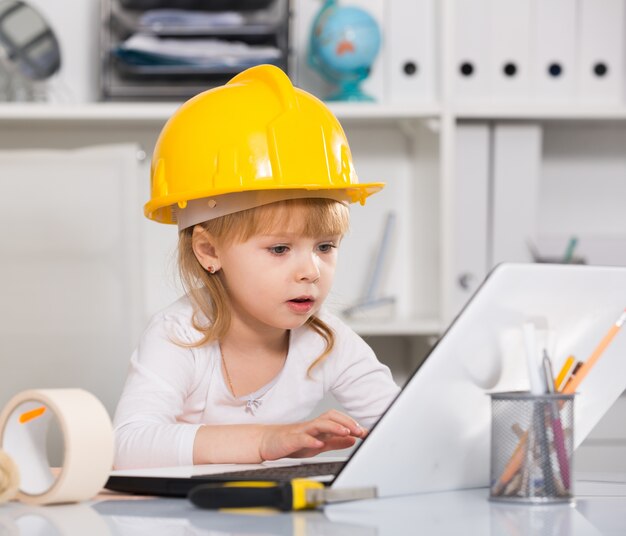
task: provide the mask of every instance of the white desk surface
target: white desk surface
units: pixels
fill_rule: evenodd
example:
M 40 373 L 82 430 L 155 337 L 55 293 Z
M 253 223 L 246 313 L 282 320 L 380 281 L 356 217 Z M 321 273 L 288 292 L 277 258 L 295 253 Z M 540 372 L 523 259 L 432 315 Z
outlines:
M 575 489 L 577 499 L 573 505 L 530 506 L 493 503 L 487 500 L 487 489 L 446 492 L 336 504 L 319 511 L 287 513 L 225 513 L 196 509 L 186 499 L 144 498 L 127 499 L 111 494 L 106 499 L 71 505 L 35 507 L 14 503 L 0 505 L 0 536 L 74 536 L 161 535 L 192 536 L 196 535 L 333 536 L 396 536 L 406 534 L 441 535 L 517 536 L 626 535 L 626 474 L 579 475 Z

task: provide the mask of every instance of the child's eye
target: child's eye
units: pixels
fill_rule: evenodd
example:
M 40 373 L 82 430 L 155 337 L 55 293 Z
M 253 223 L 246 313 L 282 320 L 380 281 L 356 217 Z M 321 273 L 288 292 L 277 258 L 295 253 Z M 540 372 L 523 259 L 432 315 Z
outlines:
M 318 246 L 318 250 L 323 253 L 329 253 L 334 248 L 336 248 L 336 245 L 332 243 L 323 243 Z
M 289 250 L 289 247 L 285 245 L 276 245 L 278 246 L 273 246 L 269 248 L 268 248 L 271 253 L 275 255 L 281 255 L 285 253 Z

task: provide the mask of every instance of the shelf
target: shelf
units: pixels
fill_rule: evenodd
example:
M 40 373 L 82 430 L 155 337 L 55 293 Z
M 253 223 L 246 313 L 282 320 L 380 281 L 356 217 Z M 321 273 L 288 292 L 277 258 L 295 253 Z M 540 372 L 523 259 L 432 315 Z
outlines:
M 437 319 L 421 318 L 402 318 L 391 320 L 348 320 L 344 319 L 354 331 L 363 336 L 426 336 L 439 335 L 443 330 L 441 322 Z
M 329 103 L 329 107 L 340 120 L 359 120 L 370 121 L 383 120 L 404 121 L 439 118 L 441 111 L 440 105 L 434 103 L 430 103 L 407 105 L 390 105 L 375 103 L 348 103 Z
M 168 119 L 180 103 L 157 103 L 153 104 L 141 103 L 96 103 L 76 105 L 72 105 L 29 103 L 2 103 L 0 107 L 0 120 L 16 122 L 93 122 L 142 123 L 161 123 Z
M 17 123 L 24 122 L 81 122 L 85 123 L 98 122 L 145 124 L 163 124 L 182 103 L 178 102 L 98 102 L 75 105 L 40 103 L 0 103 L 0 121 Z M 626 121 L 626 106 L 614 105 L 573 104 L 563 105 L 535 104 L 525 102 L 520 104 L 510 103 L 484 103 L 462 104 L 451 106 L 451 116 L 459 120 L 492 120 L 599 121 Z M 429 103 L 406 105 L 374 103 L 332 103 L 328 105 L 335 115 L 343 122 L 355 123 L 364 122 L 384 123 L 389 122 L 406 122 L 435 119 L 439 118 L 443 109 L 438 103 Z
M 108 102 L 70 105 L 39 103 L 0 103 L 0 121 L 17 123 L 36 122 L 98 122 L 148 124 L 163 124 L 181 104 L 177 102 L 160 102 L 156 103 L 134 102 L 114 103 Z M 341 121 L 401 121 L 437 118 L 440 110 L 437 105 L 426 104 L 422 106 L 412 106 L 386 105 L 375 103 L 331 103 L 330 108 Z
M 582 120 L 586 121 L 601 120 L 610 120 L 621 121 L 626 120 L 626 105 L 608 105 L 584 103 L 570 103 L 566 104 L 552 103 L 530 103 L 526 101 L 517 103 L 487 103 L 467 103 L 454 105 L 452 113 L 458 119 L 504 120 L 508 119 L 515 120 L 546 120 L 571 121 Z

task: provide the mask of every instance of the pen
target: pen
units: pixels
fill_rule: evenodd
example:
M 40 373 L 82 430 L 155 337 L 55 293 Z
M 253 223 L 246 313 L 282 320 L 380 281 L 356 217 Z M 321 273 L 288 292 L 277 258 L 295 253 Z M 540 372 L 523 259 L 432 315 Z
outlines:
M 534 457 L 535 443 L 535 426 L 533 422 L 535 419 L 535 414 L 533 411 L 533 417 L 529 424 L 529 428 L 525 443 L 525 449 L 523 449 L 523 456 L 525 461 L 521 467 L 521 485 L 518 493 L 529 497 L 532 483 L 532 470 Z
M 569 467 L 562 425 L 560 418 L 558 405 L 555 401 L 550 404 L 551 424 L 553 432 L 555 448 L 563 485 L 565 490 L 569 490 L 570 484 L 570 478 Z M 550 394 L 554 394 L 555 392 L 551 362 L 545 350 L 544 349 L 543 364 L 548 392 Z
M 573 393 L 581 382 L 586 376 L 602 355 L 613 339 L 615 337 L 626 320 L 626 309 L 611 327 L 595 349 L 592 354 L 581 366 L 577 373 L 573 375 L 563 389 L 562 393 L 569 394 Z
M 563 259 L 562 263 L 569 263 L 571 262 L 573 258 L 573 254 L 576 247 L 578 241 L 577 237 L 571 237 L 568 243 Z
M 545 415 L 546 406 L 545 402 L 540 400 L 533 403 L 533 412 L 532 421 L 530 426 L 535 428 L 538 437 L 541 469 L 543 474 L 544 492 L 547 496 L 549 487 L 556 488 L 554 475 L 552 469 L 548 436 L 546 428 L 546 422 Z M 529 446 L 532 445 L 529 438 Z
M 189 493 L 188 498 L 195 506 L 208 509 L 243 508 L 259 508 L 268 507 L 285 511 L 311 509 L 327 503 L 374 498 L 378 495 L 375 487 L 333 489 L 326 487 L 322 482 L 306 479 L 295 479 L 287 482 L 251 481 L 237 481 L 222 483 L 201 484 L 193 488 Z

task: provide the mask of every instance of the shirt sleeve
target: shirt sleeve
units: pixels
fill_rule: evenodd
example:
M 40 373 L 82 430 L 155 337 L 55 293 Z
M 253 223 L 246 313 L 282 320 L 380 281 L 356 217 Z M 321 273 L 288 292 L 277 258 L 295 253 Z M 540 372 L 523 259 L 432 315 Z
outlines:
M 193 465 L 193 446 L 196 433 L 201 424 L 178 422 L 178 417 L 183 414 L 187 394 L 192 390 L 195 376 L 195 359 L 193 350 L 174 343 L 177 339 L 184 342 L 190 341 L 175 319 L 160 314 L 155 316 L 144 333 L 137 348 L 131 358 L 129 373 L 114 418 L 115 450 L 115 469 Z
M 389 367 L 379 362 L 372 349 L 355 333 L 347 326 L 336 319 L 333 325 L 336 335 L 335 348 L 328 359 L 330 374 L 330 390 L 336 399 L 359 424 L 369 429 L 380 417 L 401 390 L 393 380 Z

